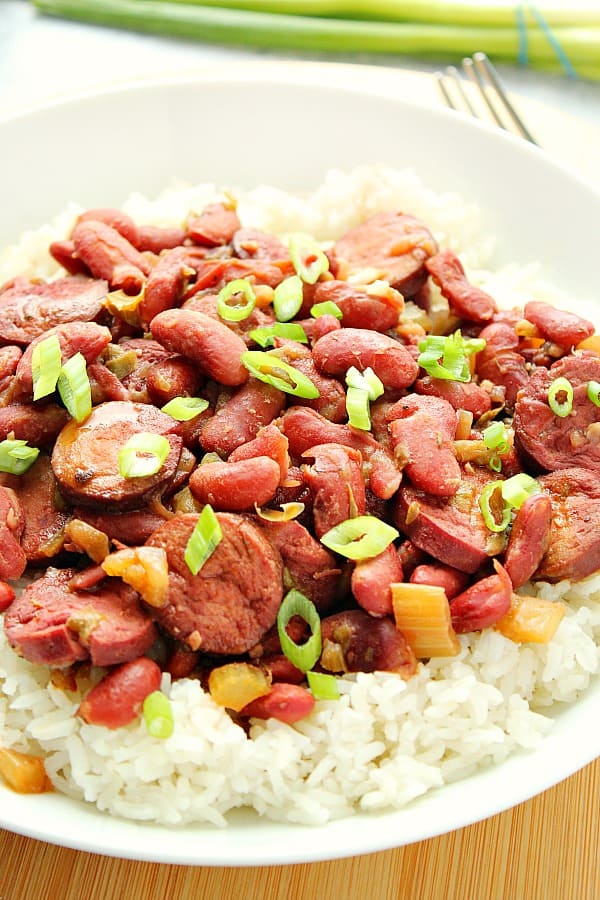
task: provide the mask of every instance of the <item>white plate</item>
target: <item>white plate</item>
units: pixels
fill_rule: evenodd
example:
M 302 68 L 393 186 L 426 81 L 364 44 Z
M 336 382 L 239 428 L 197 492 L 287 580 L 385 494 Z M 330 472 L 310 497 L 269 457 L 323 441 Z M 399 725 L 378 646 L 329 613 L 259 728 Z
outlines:
M 485 126 L 446 111 L 419 108 L 394 95 L 393 80 L 354 79 L 352 87 L 344 87 L 344 67 L 277 63 L 218 68 L 194 78 L 139 84 L 76 98 L 0 122 L 2 222 L 0 226 L 0 245 L 16 237 L 21 230 L 41 224 L 74 199 L 88 205 L 117 205 L 135 189 L 153 196 L 175 176 L 193 183 L 205 181 L 249 187 L 263 182 L 294 190 L 315 187 L 329 168 L 379 162 L 416 169 L 430 188 L 457 191 L 482 208 L 484 229 L 499 236 L 496 262 L 542 260 L 546 277 L 574 295 L 593 297 L 597 292 L 597 229 L 600 218 L 600 195 L 535 148 Z M 313 861 L 378 851 L 434 836 L 490 816 L 549 788 L 600 755 L 600 730 L 594 726 L 600 716 L 600 683 L 596 683 L 579 702 L 557 714 L 555 727 L 536 752 L 514 756 L 503 764 L 431 793 L 400 812 L 348 818 L 317 828 L 272 824 L 244 811 L 233 816 L 228 830 L 199 826 L 178 830 L 121 821 L 58 795 L 19 796 L 0 787 L 0 826 L 61 845 L 117 856 L 194 865 L 259 865 Z

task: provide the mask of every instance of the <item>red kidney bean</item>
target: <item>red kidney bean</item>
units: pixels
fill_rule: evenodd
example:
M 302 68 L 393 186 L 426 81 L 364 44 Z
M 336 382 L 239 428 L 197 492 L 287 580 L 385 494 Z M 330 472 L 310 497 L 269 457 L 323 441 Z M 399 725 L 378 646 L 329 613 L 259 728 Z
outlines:
M 356 600 L 361 607 L 372 616 L 393 615 L 391 584 L 403 581 L 403 571 L 395 545 L 391 544 L 381 553 L 375 557 L 356 563 L 351 578 L 351 590 Z
M 155 662 L 146 657 L 141 657 L 116 667 L 108 674 L 89 692 L 80 705 L 78 713 L 88 724 L 102 725 L 112 729 L 126 725 L 135 720 L 140 713 L 143 702 L 147 696 L 160 688 L 161 678 L 161 670 Z
M 200 436 L 200 443 L 205 451 L 228 455 L 238 447 L 254 439 L 261 428 L 271 423 L 281 412 L 285 404 L 284 394 L 274 387 L 252 378 L 234 393 L 217 411 L 204 427 Z
M 540 333 L 548 340 L 557 344 L 567 350 L 594 334 L 595 328 L 591 322 L 571 312 L 554 308 L 550 304 L 539 301 L 529 301 L 524 308 L 524 317 L 535 325 Z
M 513 409 L 518 391 L 528 383 L 529 375 L 525 360 L 517 350 L 519 343 L 519 339 L 512 324 L 504 321 L 494 321 L 481 330 L 479 337 L 486 341 L 486 347 L 476 355 L 475 367 L 480 380 L 487 379 L 495 385 L 502 385 L 505 389 L 505 400 L 506 406 Z
M 301 684 L 305 679 L 305 673 L 293 665 L 293 664 L 285 655 L 282 654 L 261 659 L 261 665 L 269 674 L 273 683 Z
M 146 373 L 146 386 L 150 400 L 154 405 L 161 407 L 176 397 L 185 396 L 196 396 L 203 383 L 203 379 L 194 363 L 181 356 L 174 356 L 150 365 Z
M 9 607 L 15 598 L 16 595 L 14 590 L 10 585 L 3 581 L 0 581 L 0 613 L 5 612 Z
M 186 237 L 186 231 L 178 226 L 166 226 L 140 225 L 138 228 L 138 235 L 136 247 L 140 252 L 149 251 L 156 254 L 160 254 L 164 250 L 172 249 L 183 244 Z
M 269 694 L 259 697 L 244 707 L 240 712 L 240 717 L 273 718 L 288 724 L 292 724 L 308 716 L 314 708 L 315 700 L 312 694 L 306 689 L 298 685 L 277 682 L 273 685 Z
M 242 384 L 248 379 L 248 371 L 240 361 L 240 357 L 247 350 L 243 340 L 224 325 L 212 318 L 194 310 L 172 309 L 160 313 L 152 320 L 151 327 L 153 337 L 167 349 L 187 357 L 197 364 L 202 372 L 210 378 L 226 386 L 234 386 Z
M 363 371 L 370 366 L 388 390 L 404 389 L 410 386 L 418 375 L 419 367 L 408 349 L 398 342 L 386 335 L 359 328 L 343 328 L 338 331 L 334 331 L 325 335 L 316 342 L 313 349 L 313 359 L 318 369 L 325 374 L 341 378 L 345 377 L 347 371 L 352 365 Z
M 169 657 L 167 664 L 167 670 L 173 679 L 177 679 L 190 676 L 198 664 L 200 656 L 199 651 L 193 651 L 184 644 L 177 644 L 175 648 Z
M 404 578 L 409 578 L 417 566 L 424 564 L 428 557 L 427 553 L 418 547 L 411 541 L 407 539 L 400 544 L 397 549 L 398 555 L 404 574 Z
M 409 579 L 411 583 L 436 586 L 444 588 L 448 600 L 451 600 L 460 593 L 465 590 L 470 580 L 467 574 L 451 567 L 440 563 L 433 564 L 421 564 L 416 566 L 412 572 Z
M 97 405 L 104 402 L 113 400 L 120 401 L 128 400 L 130 395 L 128 391 L 114 373 L 107 368 L 104 364 L 97 362 L 90 364 L 87 368 L 87 372 L 91 387 L 92 404 Z
M 98 221 L 85 221 L 76 225 L 72 236 L 78 256 L 96 277 L 106 279 L 110 284 L 112 289 L 122 289 L 126 294 L 134 295 L 140 292 L 150 269 L 148 261 L 140 252 L 115 229 Z
M 482 630 L 494 624 L 510 609 L 512 593 L 512 583 L 506 571 L 495 559 L 494 566 L 496 573 L 475 583 L 465 591 L 459 594 L 451 601 L 450 608 L 453 628 L 458 633 L 463 633 Z
M 78 217 L 76 224 L 89 221 L 100 222 L 112 228 L 118 232 L 130 243 L 135 247 L 138 247 L 139 239 L 139 231 L 137 225 L 131 217 L 121 210 L 113 208 L 98 208 L 87 210 Z
M 198 466 L 190 477 L 189 486 L 194 496 L 202 503 L 208 503 L 221 511 L 240 511 L 252 509 L 255 503 L 260 507 L 272 499 L 279 485 L 280 471 L 278 464 L 268 457 L 256 457 L 233 463 L 215 462 Z
M 491 320 L 496 311 L 496 304 L 492 297 L 481 289 L 471 284 L 466 277 L 464 269 L 458 257 L 451 250 L 446 249 L 429 258 L 424 264 L 435 282 L 439 287 L 443 296 L 447 299 L 452 312 L 461 318 L 478 323 L 484 323 Z
M 406 679 L 416 671 L 416 661 L 413 653 L 402 633 L 398 630 L 390 617 L 375 618 L 362 610 L 348 610 L 323 619 L 321 625 L 323 648 L 321 659 L 321 665 L 330 671 L 370 672 L 379 671 L 394 671 Z M 333 666 L 333 660 L 340 660 L 339 654 L 330 654 L 331 648 L 329 644 L 337 645 L 342 655 L 343 667 Z
M 77 572 L 68 582 L 68 590 L 72 592 L 93 590 L 96 587 L 106 578 L 106 573 L 100 564 L 89 566 L 83 570 Z M 75 550 L 74 546 L 70 547 L 66 544 L 65 549 L 71 549 Z
M 314 463 L 304 468 L 304 479 L 313 494 L 313 512 L 315 533 L 319 538 L 332 528 L 349 518 L 366 514 L 365 484 L 362 473 L 362 456 L 357 450 L 334 443 L 318 445 L 307 450 L 302 457 L 314 457 Z
M 150 272 L 145 287 L 143 296 L 138 306 L 138 312 L 142 326 L 148 331 L 152 319 L 162 311 L 178 306 L 187 288 L 190 278 L 203 255 L 198 255 L 198 250 L 186 247 L 177 247 L 164 253 Z
M 342 385 L 337 379 L 326 376 L 319 372 L 314 363 L 310 349 L 295 341 L 284 340 L 276 338 L 275 342 L 277 349 L 274 354 L 309 378 L 318 390 L 319 394 L 318 398 L 306 400 L 298 397 L 296 401 L 298 405 L 304 405 L 316 410 L 332 423 L 343 423 L 347 419 L 346 402 L 346 394 Z
M 187 224 L 187 235 L 196 243 L 209 247 L 214 247 L 230 243 L 236 231 L 241 228 L 241 223 L 234 208 L 220 203 L 214 203 L 206 206 L 200 215 L 193 218 Z
M 76 249 L 74 241 L 70 239 L 52 242 L 49 247 L 49 251 L 52 257 L 71 275 L 84 274 L 89 274 L 89 270 L 85 263 L 76 255 Z
M 325 314 L 314 318 L 298 320 L 298 324 L 302 326 L 311 344 L 313 344 L 322 337 L 330 332 L 340 330 L 341 324 L 339 320 L 334 316 L 329 314 Z
M 456 493 L 461 481 L 461 472 L 453 447 L 457 421 L 454 408 L 443 398 L 411 394 L 393 405 L 387 415 L 395 458 L 416 487 L 434 496 L 449 497 Z
M 417 394 L 435 396 L 443 399 L 450 403 L 455 410 L 465 410 L 473 414 L 474 418 L 478 418 L 491 409 L 491 401 L 489 393 L 477 383 L 473 382 L 463 383 L 433 378 L 429 376 L 425 376 L 415 381 L 414 388 Z
M 402 295 L 390 288 L 374 293 L 378 289 L 374 287 L 369 291 L 355 286 L 345 281 L 330 280 L 318 283 L 315 287 L 313 303 L 335 302 L 343 314 L 342 323 L 344 328 L 366 329 L 381 332 L 385 332 L 396 326 L 404 304 Z
M 552 504 L 549 496 L 545 493 L 533 494 L 526 499 L 518 511 L 513 522 L 505 556 L 504 566 L 511 580 L 514 589 L 520 587 L 534 574 L 549 546 L 552 522 Z
M 229 463 L 260 456 L 265 456 L 271 458 L 280 466 L 280 486 L 286 482 L 289 466 L 288 440 L 274 424 L 269 424 L 260 430 L 255 438 L 239 446 L 230 454 L 228 459 Z

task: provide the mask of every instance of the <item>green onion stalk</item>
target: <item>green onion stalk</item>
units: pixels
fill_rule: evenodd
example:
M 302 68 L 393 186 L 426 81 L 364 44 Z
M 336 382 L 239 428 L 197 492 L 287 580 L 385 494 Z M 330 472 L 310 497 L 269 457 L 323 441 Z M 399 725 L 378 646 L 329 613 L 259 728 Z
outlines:
M 406 55 L 450 61 L 472 53 L 473 48 L 481 47 L 496 61 L 516 62 L 521 57 L 523 30 L 518 24 L 518 9 L 524 9 L 527 40 L 527 62 L 534 68 L 561 71 L 561 63 L 545 32 L 529 9 L 531 5 L 509 2 L 489 4 L 416 0 L 395 3 L 378 0 L 349 3 L 314 2 L 283 2 L 200 4 L 187 0 L 168 2 L 164 0 L 33 0 L 35 7 L 46 13 L 98 24 L 203 41 L 276 49 L 346 53 Z M 552 30 L 552 35 L 580 77 L 600 80 L 600 10 L 582 2 L 573 2 L 568 9 L 552 10 L 541 3 L 535 4 Z M 294 14 L 309 10 L 311 15 Z

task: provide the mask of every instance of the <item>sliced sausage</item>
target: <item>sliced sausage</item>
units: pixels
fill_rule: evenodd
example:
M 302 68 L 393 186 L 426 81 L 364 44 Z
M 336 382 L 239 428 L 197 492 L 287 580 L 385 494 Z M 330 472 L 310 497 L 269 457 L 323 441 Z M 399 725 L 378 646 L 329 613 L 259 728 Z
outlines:
M 563 579 L 578 581 L 600 568 L 600 492 L 597 473 L 581 468 L 566 468 L 540 477 L 539 482 L 543 489 L 548 492 L 552 505 L 552 520 L 549 547 L 533 577 L 554 582 Z
M 481 330 L 479 337 L 486 341 L 486 345 L 482 351 L 478 352 L 475 358 L 475 365 L 480 381 L 485 379 L 496 385 L 501 385 L 505 391 L 505 405 L 511 410 L 514 406 L 518 391 L 527 385 L 529 378 L 529 374 L 524 357 L 518 352 L 519 340 L 512 323 L 504 321 L 494 321 Z
M 174 309 L 162 312 L 152 320 L 151 327 L 153 337 L 167 349 L 187 357 L 197 364 L 204 374 L 222 384 L 229 386 L 236 386 L 245 382 L 248 378 L 248 371 L 240 361 L 240 357 L 247 350 L 243 340 L 223 324 L 204 314 L 191 309 Z
M 26 556 L 20 544 L 20 539 L 25 525 L 23 510 L 19 500 L 14 491 L 8 487 L 0 486 L 0 581 L 18 579 L 24 572 L 27 561 Z
M 72 419 L 59 434 L 52 455 L 52 466 L 61 491 L 67 499 L 82 506 L 127 509 L 142 506 L 146 500 L 162 492 L 175 474 L 181 453 L 182 439 L 176 432 L 178 424 L 173 418 L 148 405 L 114 401 L 95 407 L 89 417 L 81 424 Z M 119 472 L 119 452 L 131 437 L 141 432 L 150 432 L 166 436 L 172 449 L 158 472 L 145 477 L 123 478 Z
M 486 473 L 482 468 L 469 472 L 463 471 L 459 489 L 455 495 L 447 499 L 433 497 L 411 485 L 403 484 L 394 503 L 394 522 L 410 539 L 412 543 L 439 561 L 467 573 L 473 573 L 488 560 L 503 550 L 505 539 L 503 535 L 492 532 L 486 526 L 479 507 L 479 497 L 484 486 L 494 473 Z
M 463 319 L 480 324 L 489 322 L 495 314 L 497 308 L 494 299 L 488 294 L 468 281 L 463 267 L 458 257 L 450 249 L 445 249 L 428 259 L 425 265 L 443 295 L 448 301 L 451 312 Z
M 549 546 L 552 521 L 552 506 L 550 498 L 546 493 L 532 495 L 525 500 L 516 514 L 512 525 L 504 561 L 504 565 L 515 590 L 519 588 L 533 576 Z
M 229 455 L 232 451 L 256 437 L 261 428 L 271 423 L 283 410 L 285 403 L 284 393 L 272 386 L 251 377 L 248 382 L 240 387 L 216 412 L 203 427 L 200 437 L 200 443 L 205 451 Z
M 316 342 L 313 348 L 313 359 L 318 369 L 325 374 L 343 379 L 352 365 L 362 371 L 370 367 L 388 390 L 397 390 L 409 387 L 418 376 L 419 366 L 407 348 L 393 339 L 385 335 L 359 328 L 343 328 L 325 335 Z
M 108 287 L 105 279 L 94 279 L 82 276 L 64 277 L 51 282 L 25 282 L 22 278 L 11 288 L 2 292 L 0 299 L 0 339 L 5 342 L 26 345 L 36 338 L 45 335 L 51 329 L 58 325 L 75 321 L 93 321 L 101 314 Z
M 382 212 L 372 216 L 346 233 L 334 246 L 334 257 L 346 263 L 350 276 L 368 268 L 377 270 L 378 277 L 386 281 L 406 297 L 412 297 L 426 281 L 427 273 L 423 263 L 437 251 L 437 245 L 431 233 L 423 223 L 412 216 L 399 212 Z
M 5 615 L 5 627 L 8 640 L 15 651 L 31 662 L 43 665 L 63 667 L 88 657 L 94 665 L 105 666 L 118 664 L 140 656 L 150 648 L 156 637 L 155 627 L 149 616 L 140 606 L 137 593 L 127 585 L 116 579 L 110 579 L 93 592 L 69 591 L 69 583 L 76 573 L 75 569 L 58 569 L 50 567 L 41 578 L 29 585 Z
M 321 665 L 330 671 L 358 672 L 391 671 L 396 672 L 406 679 L 416 672 L 416 660 L 409 645 L 390 617 L 375 618 L 362 610 L 348 610 L 323 619 L 321 625 L 323 648 L 321 659 Z
M 456 431 L 457 421 L 454 408 L 443 398 L 412 394 L 396 402 L 386 415 L 390 425 L 391 439 L 395 458 L 416 487 L 431 495 L 449 497 L 456 493 L 460 484 L 461 471 L 453 449 L 453 442 Z
M 148 539 L 164 522 L 165 518 L 147 509 L 135 510 L 127 512 L 107 512 L 97 511 L 77 506 L 73 511 L 74 516 L 107 535 L 111 540 L 115 540 L 127 545 L 135 546 L 145 543 Z
M 595 333 L 595 328 L 593 323 L 569 311 L 557 309 L 550 304 L 539 301 L 529 301 L 524 308 L 524 317 L 535 325 L 540 333 L 548 340 L 557 344 L 567 351 L 576 346 L 583 340 Z
M 62 548 L 64 536 L 63 532 L 70 515 L 57 493 L 57 485 L 48 454 L 40 453 L 34 464 L 19 478 L 18 495 L 24 513 L 24 527 L 21 539 L 21 545 L 29 562 L 43 561 L 56 555 Z
M 169 568 L 169 597 L 167 605 L 153 612 L 161 625 L 171 635 L 194 649 L 217 654 L 240 654 L 250 649 L 275 622 L 283 593 L 283 569 L 280 554 L 255 525 L 247 519 L 227 513 L 216 513 L 224 537 L 197 574 L 193 576 L 184 559 L 187 544 L 198 518 L 197 514 L 189 513 L 176 516 L 159 528 L 147 543 L 166 550 Z
M 52 403 L 44 405 L 29 403 L 18 403 L 0 409 L 0 440 L 5 440 L 11 432 L 16 439 L 24 440 L 33 446 L 38 447 L 51 448 L 56 438 L 69 418 L 67 411 L 62 407 Z
M 16 380 L 23 392 L 31 393 L 33 389 L 32 362 L 34 348 L 44 340 L 51 336 L 56 336 L 60 345 L 62 362 L 65 362 L 79 352 L 83 355 L 87 363 L 93 362 L 111 341 L 111 334 L 108 328 L 92 322 L 81 322 L 77 321 L 58 325 L 50 329 L 43 335 L 35 338 L 26 349 L 17 366 L 16 373 Z
M 129 393 L 129 399 L 140 402 L 150 402 L 146 381 L 146 375 L 153 364 L 164 361 L 172 357 L 172 353 L 156 341 L 149 339 L 134 338 L 123 341 L 115 346 L 111 344 L 110 351 L 114 359 L 124 355 L 127 360 L 131 357 L 131 370 L 120 380 Z
M 352 517 L 364 515 L 366 511 L 365 484 L 362 473 L 362 456 L 357 450 L 334 443 L 324 443 L 309 449 L 303 453 L 303 458 L 312 457 L 315 462 L 303 468 L 304 481 L 309 487 L 313 495 L 313 512 L 315 534 L 320 538 L 333 527 Z
M 600 381 L 600 357 L 591 356 L 567 356 L 555 363 L 549 370 L 540 367 L 532 374 L 526 387 L 519 393 L 515 406 L 514 426 L 515 434 L 515 447 L 541 469 L 550 470 L 574 467 L 581 467 L 600 472 L 600 409 L 587 397 L 587 385 L 590 380 Z M 573 387 L 573 402 L 571 412 L 565 417 L 556 416 L 548 404 L 548 391 L 552 382 L 560 377 L 566 378 Z
M 22 355 L 22 351 L 18 346 L 11 345 L 0 348 L 0 392 L 6 390 L 10 385 Z

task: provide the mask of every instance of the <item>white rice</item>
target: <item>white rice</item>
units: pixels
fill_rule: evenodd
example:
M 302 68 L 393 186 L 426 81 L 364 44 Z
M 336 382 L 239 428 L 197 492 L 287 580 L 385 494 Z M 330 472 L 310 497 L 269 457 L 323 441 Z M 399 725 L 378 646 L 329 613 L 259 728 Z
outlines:
M 391 673 L 359 674 L 339 679 L 341 699 L 317 702 L 314 713 L 293 727 L 273 719 L 253 721 L 249 737 L 191 678 L 165 684 L 174 712 L 175 732 L 167 741 L 149 738 L 142 721 L 113 731 L 85 723 L 75 715 L 81 697 L 52 686 L 47 669 L 27 663 L 12 652 L 0 627 L 0 744 L 44 755 L 48 774 L 58 790 L 117 816 L 175 826 L 198 821 L 224 827 L 228 810 L 248 806 L 270 819 L 314 825 L 358 812 L 398 808 L 430 790 L 537 745 L 552 727 L 552 719 L 543 714 L 551 707 L 576 701 L 600 670 L 600 577 L 600 573 L 579 583 L 537 584 L 538 595 L 569 606 L 554 638 L 549 645 L 517 645 L 492 629 L 462 637 L 459 656 L 419 665 L 417 674 L 407 682 Z M 436 195 L 425 189 L 414 173 L 364 167 L 352 173 L 331 172 L 323 186 L 310 197 L 292 197 L 264 186 L 244 195 L 234 190 L 242 222 L 282 234 L 300 229 L 330 241 L 367 216 L 382 209 L 403 209 L 424 219 L 441 243 L 459 251 L 471 277 L 491 292 L 502 305 L 518 305 L 532 297 L 559 300 L 541 280 L 537 266 L 510 267 L 493 274 L 484 269 L 494 244 L 480 234 L 477 212 L 453 194 Z M 64 236 L 80 209 L 73 205 L 52 223 L 26 235 L 0 256 L 0 283 L 17 274 L 52 278 L 60 270 L 46 252 L 49 242 Z M 191 207 L 199 210 L 218 193 L 212 185 L 174 188 L 153 202 L 135 195 L 125 207 L 139 222 L 181 222 Z

